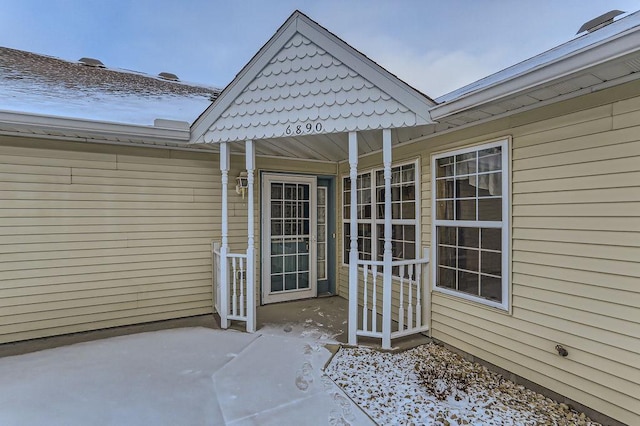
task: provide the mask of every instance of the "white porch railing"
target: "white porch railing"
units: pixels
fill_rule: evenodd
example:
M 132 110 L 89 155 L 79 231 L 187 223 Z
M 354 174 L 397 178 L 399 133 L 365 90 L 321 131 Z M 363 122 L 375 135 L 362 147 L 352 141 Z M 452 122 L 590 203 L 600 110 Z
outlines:
M 221 318 L 226 317 L 226 320 L 234 320 L 244 322 L 248 324 L 251 320 L 250 316 L 251 308 L 247 309 L 247 296 L 250 291 L 247 284 L 247 254 L 226 253 L 226 273 L 228 277 L 225 285 L 223 277 L 224 273 L 223 268 L 224 262 L 219 243 L 212 243 L 214 305 Z
M 357 276 L 359 287 L 357 294 L 357 303 L 359 312 L 349 312 L 349 321 L 357 321 L 356 336 L 376 338 L 382 339 L 384 349 L 390 349 L 383 342 L 389 342 L 393 339 L 427 331 L 429 320 L 423 312 L 424 307 L 429 307 L 429 289 L 425 287 L 423 277 L 428 277 L 428 272 L 425 268 L 429 261 L 429 250 L 425 249 L 422 259 L 394 261 L 391 264 L 393 276 L 389 284 L 392 288 L 390 293 L 397 302 L 398 307 L 384 310 L 382 300 L 384 292 L 383 273 L 384 261 L 357 260 L 359 276 L 362 271 L 362 278 Z M 385 329 L 390 334 L 385 336 Z M 383 324 L 389 325 L 384 328 Z

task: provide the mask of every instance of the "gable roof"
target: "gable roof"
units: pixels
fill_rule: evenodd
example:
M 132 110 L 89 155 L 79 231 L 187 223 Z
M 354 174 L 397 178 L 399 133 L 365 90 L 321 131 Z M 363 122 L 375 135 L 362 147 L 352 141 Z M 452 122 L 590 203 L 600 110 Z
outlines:
M 311 126 L 311 132 L 324 134 L 358 130 L 369 130 L 387 127 L 406 127 L 432 123 L 427 110 L 435 104 L 431 99 L 400 80 L 299 11 L 295 11 L 272 37 L 223 91 L 219 97 L 192 126 L 192 142 L 214 142 L 285 137 L 295 132 L 298 126 Z
M 0 111 L 65 117 L 70 118 L 138 125 L 154 125 L 154 119 L 160 119 L 193 122 L 201 113 L 220 93 L 219 89 L 165 80 L 157 77 L 131 71 L 84 65 L 80 63 L 8 48 L 0 47 Z

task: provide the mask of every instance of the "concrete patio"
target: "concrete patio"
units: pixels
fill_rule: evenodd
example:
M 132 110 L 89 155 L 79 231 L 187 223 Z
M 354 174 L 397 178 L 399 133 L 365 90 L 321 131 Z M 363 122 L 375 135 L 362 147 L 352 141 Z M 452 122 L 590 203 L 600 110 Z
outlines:
M 166 425 L 265 425 L 304 424 L 308 425 L 349 424 L 365 425 L 374 423 L 321 371 L 331 354 L 317 338 L 296 335 L 254 334 L 194 327 L 135 334 L 93 341 L 0 359 L 0 425 L 42 424 L 55 425 L 136 425 L 143 424 Z

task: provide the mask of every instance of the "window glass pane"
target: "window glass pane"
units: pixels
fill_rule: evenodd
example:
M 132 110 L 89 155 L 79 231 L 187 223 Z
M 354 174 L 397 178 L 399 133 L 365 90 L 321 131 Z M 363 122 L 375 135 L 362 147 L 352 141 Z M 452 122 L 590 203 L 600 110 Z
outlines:
M 297 242 L 293 241 L 285 241 L 284 244 L 284 252 L 285 254 L 289 254 L 296 253 L 297 251 Z
M 286 274 L 285 277 L 285 290 L 293 290 L 297 288 L 297 276 L 296 272 L 291 274 Z
M 295 272 L 296 270 L 296 256 L 294 255 L 290 255 L 288 256 L 284 256 L 284 271 L 287 272 Z
M 489 277 L 481 274 L 481 291 L 480 296 L 496 302 L 502 302 L 502 282 L 500 278 Z
M 416 207 L 414 202 L 403 202 L 402 205 L 402 219 L 414 219 L 415 217 L 415 209 Z
M 481 272 L 484 273 L 494 275 L 501 276 L 501 252 L 493 252 L 481 251 Z
M 458 268 L 463 269 L 470 271 L 479 271 L 479 251 L 460 248 L 457 253 L 458 257 Z
M 281 240 L 277 240 L 279 241 L 272 241 L 271 246 L 271 254 L 274 255 L 282 254 L 284 249 L 283 248 L 283 244 Z
M 295 184 L 285 184 L 284 189 L 284 191 L 285 199 L 290 200 L 296 200 L 297 198 L 297 185 Z
M 478 219 L 484 221 L 502 221 L 502 198 L 482 198 L 478 200 Z
M 309 265 L 308 258 L 309 258 L 308 254 L 304 254 L 306 255 L 299 255 L 298 258 L 298 271 L 305 271 L 309 269 Z
M 398 186 L 393 186 L 391 187 L 392 201 L 396 201 L 396 202 L 401 200 L 401 188 Z
M 470 200 L 460 200 L 456 201 L 456 215 L 455 220 L 476 220 L 476 199 Z
M 411 185 L 404 185 L 402 188 L 402 192 L 401 196 L 403 201 L 408 201 L 415 200 L 415 188 L 414 184 L 409 184 Z
M 456 163 L 456 176 L 461 176 L 473 174 L 476 172 L 476 161 L 475 156 L 475 152 L 469 152 L 469 153 L 457 156 Z M 462 162 L 463 158 L 471 158 L 469 159 Z
M 437 270 L 437 276 L 436 280 L 437 286 L 454 289 L 456 288 L 456 270 L 439 267 Z
M 271 217 L 274 218 L 282 218 L 282 212 L 283 214 L 282 206 L 281 202 L 277 201 L 273 202 L 272 200 L 271 205 Z
M 436 199 L 449 198 L 454 198 L 454 183 L 453 179 L 443 179 L 436 181 Z
M 463 198 L 476 197 L 475 175 L 470 177 L 458 178 L 457 177 L 456 181 L 456 198 Z
M 283 196 L 283 184 L 272 183 L 271 186 L 271 199 L 274 200 L 281 200 L 283 199 L 282 194 Z
M 415 247 L 415 243 L 413 242 L 405 242 L 404 245 L 404 255 L 403 259 L 407 260 L 412 259 L 416 259 Z
M 436 160 L 436 177 L 453 176 L 454 172 L 453 167 L 454 157 L 447 157 Z
M 397 203 L 393 203 L 391 207 L 392 215 L 392 219 L 402 219 L 401 212 L 402 205 L 403 204 L 395 202 Z
M 383 170 L 379 170 L 377 171 L 376 172 L 376 185 L 379 186 L 384 186 L 384 172 Z
M 271 259 L 271 273 L 273 274 L 278 273 L 282 273 L 283 271 L 283 257 L 281 256 L 273 256 Z
M 413 225 L 404 225 L 404 238 L 406 241 L 410 241 L 415 242 L 415 226 Z
M 405 182 L 413 182 L 415 179 L 415 165 L 411 164 L 409 165 L 402 166 L 402 181 Z
M 452 245 L 456 245 L 456 234 L 457 228 L 453 227 L 442 227 L 438 226 L 437 229 L 437 234 L 438 244 Z
M 502 193 L 502 173 L 495 173 L 483 174 L 472 177 L 476 180 L 473 184 L 478 187 L 478 196 L 500 196 Z
M 438 246 L 438 265 L 454 267 L 455 269 L 456 265 L 456 251 L 455 247 Z
M 309 276 L 308 272 L 303 272 L 305 273 L 299 273 L 298 276 L 298 288 L 309 288 Z
M 485 149 L 478 152 L 478 164 L 479 172 L 493 171 L 501 169 L 501 147 L 495 147 L 491 148 Z
M 482 248 L 484 249 L 501 250 L 501 236 L 502 230 L 497 228 L 482 228 Z
M 475 228 L 459 227 L 458 230 L 458 245 L 462 247 L 479 248 L 479 234 L 480 228 Z
M 283 221 L 281 220 L 272 220 L 271 223 L 271 234 L 272 236 L 276 236 L 283 235 Z
M 479 295 L 479 275 L 475 273 L 471 273 L 463 271 L 458 271 L 458 290 L 467 293 L 474 295 Z
M 449 200 L 447 201 L 436 201 L 436 219 L 441 220 L 454 220 L 454 200 Z
M 283 276 L 281 275 L 272 275 L 271 278 L 271 291 L 273 292 L 282 291 L 283 289 Z

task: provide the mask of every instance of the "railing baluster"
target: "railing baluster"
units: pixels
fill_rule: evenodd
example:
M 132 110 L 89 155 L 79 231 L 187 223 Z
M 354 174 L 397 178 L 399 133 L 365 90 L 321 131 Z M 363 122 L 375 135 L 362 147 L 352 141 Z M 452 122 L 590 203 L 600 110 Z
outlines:
M 232 296 L 232 315 L 237 315 L 237 270 L 236 257 L 232 258 L 232 274 L 233 280 L 232 278 L 233 283 Z
M 245 259 L 241 258 L 239 259 L 240 267 L 240 316 L 244 317 L 245 315 L 245 304 L 244 291 L 246 283 L 244 263 Z
M 368 332 L 368 273 L 369 269 L 367 265 L 363 265 L 363 277 L 364 283 L 362 316 L 363 320 L 363 330 Z
M 372 296 L 372 314 L 371 312 L 372 319 L 371 324 L 372 322 L 372 330 L 374 333 L 377 332 L 377 265 L 372 265 L 372 279 L 373 283 Z
M 412 288 L 414 280 L 414 264 L 412 264 L 408 266 L 408 312 L 407 317 L 408 315 L 407 324 L 409 329 L 413 328 L 413 315 Z
M 400 265 L 399 269 L 400 289 L 399 311 L 398 314 L 398 330 L 404 330 L 404 271 L 405 265 Z

